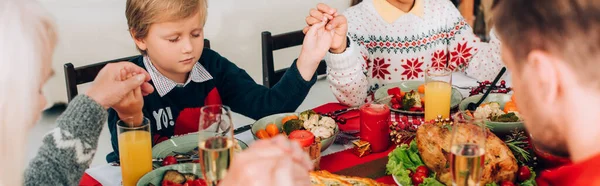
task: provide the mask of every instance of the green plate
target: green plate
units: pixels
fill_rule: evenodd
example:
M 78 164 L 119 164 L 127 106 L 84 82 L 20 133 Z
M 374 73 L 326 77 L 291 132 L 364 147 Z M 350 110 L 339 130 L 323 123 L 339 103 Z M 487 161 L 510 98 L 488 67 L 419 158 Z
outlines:
M 524 126 L 522 121 L 518 122 L 496 122 L 488 121 L 487 124 L 491 130 L 495 133 L 508 134 L 511 130 L 515 129 L 524 130 Z M 503 110 L 505 103 L 511 101 L 511 95 L 504 94 L 490 93 L 486 98 L 483 103 L 490 102 L 498 102 Z M 467 98 L 461 102 L 458 109 L 462 111 L 466 110 L 469 103 L 475 103 L 481 99 L 482 95 L 476 95 Z
M 198 133 L 195 133 L 182 136 L 169 139 L 162 142 L 156 145 L 152 149 L 152 158 L 163 158 L 170 155 L 174 155 L 173 151 L 178 152 L 188 152 L 194 150 L 198 145 L 198 139 L 199 141 Z M 248 146 L 243 141 L 236 139 L 240 145 L 242 149 L 246 149 Z
M 273 123 L 278 127 L 280 131 L 284 131 L 282 129 L 282 125 L 281 121 L 284 117 L 292 115 L 300 115 L 296 113 L 283 113 L 281 114 L 277 114 L 265 117 L 258 120 L 253 124 L 251 131 L 254 138 L 254 139 L 258 139 L 256 135 L 255 134 L 258 130 L 263 129 L 265 129 L 267 124 Z M 336 124 L 335 130 L 334 128 L 334 133 L 332 136 L 321 141 L 321 151 L 323 151 L 327 149 L 334 141 L 339 132 L 339 128 Z
M 387 90 L 393 88 L 398 87 L 404 92 L 409 92 L 413 90 L 417 91 L 419 86 L 425 83 L 422 81 L 403 81 L 398 83 L 393 83 L 387 84 L 379 88 L 375 93 L 375 99 L 379 99 L 388 96 Z M 462 94 L 455 88 L 452 88 L 451 103 L 451 109 L 457 108 L 463 98 Z M 420 112 L 410 111 L 395 109 L 391 108 L 391 103 L 388 101 L 387 103 L 390 107 L 391 110 L 397 112 L 405 114 L 416 115 L 423 115 L 424 113 L 425 112 Z
M 146 186 L 151 183 L 156 186 L 160 186 L 164 173 L 168 170 L 176 170 L 181 173 L 190 173 L 195 174 L 199 178 L 203 178 L 201 171 L 200 165 L 197 163 L 185 163 L 183 164 L 179 164 L 171 165 L 159 168 L 152 171 L 146 174 L 137 182 L 137 186 Z

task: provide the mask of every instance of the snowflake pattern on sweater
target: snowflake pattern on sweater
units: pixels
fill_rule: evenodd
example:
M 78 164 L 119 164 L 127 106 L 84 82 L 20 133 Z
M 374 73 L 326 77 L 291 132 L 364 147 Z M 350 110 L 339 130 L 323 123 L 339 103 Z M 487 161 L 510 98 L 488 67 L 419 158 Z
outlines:
M 491 35 L 492 41 L 488 43 L 480 42 L 479 38 L 473 34 L 472 30 L 458 11 L 449 1 L 437 0 L 423 0 L 424 12 L 423 18 L 412 14 L 405 14 L 392 23 L 386 22 L 375 9 L 372 0 L 364 0 L 363 2 L 348 9 L 344 13 L 348 21 L 348 36 L 350 40 L 350 46 L 341 54 L 328 54 L 325 59 L 328 66 L 328 78 L 332 90 L 336 97 L 341 103 L 352 106 L 359 105 L 370 100 L 377 89 L 385 84 L 408 80 L 415 80 L 424 79 L 426 69 L 430 67 L 445 67 L 462 72 L 481 81 L 492 79 L 504 65 L 500 62 L 499 43 L 495 35 Z

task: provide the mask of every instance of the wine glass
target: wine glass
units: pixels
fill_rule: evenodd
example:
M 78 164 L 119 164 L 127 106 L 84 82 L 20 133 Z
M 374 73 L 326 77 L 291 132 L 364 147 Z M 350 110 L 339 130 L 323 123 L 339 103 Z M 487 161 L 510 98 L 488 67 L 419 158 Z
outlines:
M 451 149 L 450 147 L 451 155 L 450 160 L 452 177 L 454 186 L 467 186 L 480 185 L 481 178 L 484 164 L 485 151 L 485 147 L 488 131 L 485 124 L 485 120 L 468 116 L 465 112 L 459 112 L 454 115 L 454 124 L 449 127 L 452 134 Z
M 233 133 L 233 124 L 231 118 L 231 112 L 229 107 L 222 105 L 209 105 L 201 108 L 199 126 L 199 149 L 199 155 L 202 172 L 204 179 L 209 186 L 216 186 L 225 176 L 232 161 L 234 151 L 234 147 L 236 143 Z

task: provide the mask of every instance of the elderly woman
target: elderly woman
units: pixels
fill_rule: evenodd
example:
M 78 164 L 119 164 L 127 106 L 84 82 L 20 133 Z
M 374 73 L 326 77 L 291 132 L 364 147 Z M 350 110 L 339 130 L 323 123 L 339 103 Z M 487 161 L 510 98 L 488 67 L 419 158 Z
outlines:
M 33 0 L 1 0 L 0 5 L 0 55 L 0 165 L 0 186 L 27 185 L 77 185 L 82 175 L 89 165 L 94 155 L 99 135 L 107 117 L 107 108 L 119 103 L 124 97 L 132 95 L 134 91 L 140 91 L 145 95 L 153 91 L 153 87 L 146 82 L 151 78 L 142 68 L 128 62 L 110 64 L 100 71 L 91 88 L 85 93 L 77 96 L 57 120 L 57 127 L 45 136 L 40 150 L 23 175 L 26 140 L 29 131 L 39 118 L 45 103 L 42 88 L 48 78 L 52 76 L 51 60 L 56 41 L 56 31 L 46 12 Z M 221 185 L 309 185 L 308 171 L 312 166 L 307 156 L 296 143 L 291 143 L 282 137 L 256 143 L 234 160 L 228 175 Z M 120 73 L 139 74 L 129 79 L 120 79 Z M 266 170 L 270 174 L 264 174 Z

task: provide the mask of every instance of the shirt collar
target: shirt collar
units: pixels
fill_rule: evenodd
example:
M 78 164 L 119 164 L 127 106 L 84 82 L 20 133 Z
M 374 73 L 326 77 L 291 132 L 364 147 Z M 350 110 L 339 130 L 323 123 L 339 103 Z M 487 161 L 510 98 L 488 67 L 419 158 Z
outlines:
M 210 74 L 200 63 L 196 62 L 193 69 L 190 73 L 190 75 L 184 84 L 177 83 L 163 75 L 158 71 L 152 63 L 148 56 L 144 56 L 143 59 L 144 65 L 150 75 L 157 93 L 162 97 L 168 93 L 176 87 L 184 87 L 192 81 L 198 83 L 204 82 L 213 79 L 213 78 Z
M 391 4 L 386 0 L 373 0 L 373 5 L 375 9 L 386 22 L 391 23 L 395 22 L 398 18 L 402 16 L 410 13 L 415 15 L 421 18 L 423 18 L 424 12 L 424 6 L 422 0 L 415 0 L 413 8 L 408 12 L 405 12 L 397 8 Z

